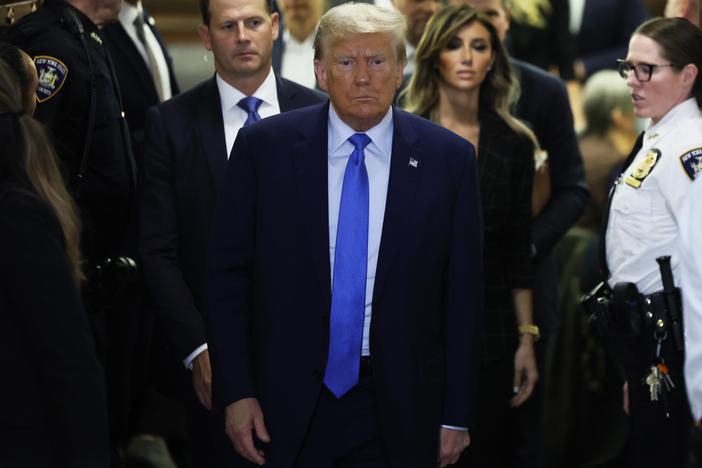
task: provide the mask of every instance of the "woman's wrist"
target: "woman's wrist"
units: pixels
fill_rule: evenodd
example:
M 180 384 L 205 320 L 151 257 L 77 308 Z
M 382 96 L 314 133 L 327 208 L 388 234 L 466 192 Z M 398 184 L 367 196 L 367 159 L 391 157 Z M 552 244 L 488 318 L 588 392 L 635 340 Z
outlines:
M 518 330 L 520 337 L 520 342 L 522 343 L 527 342 L 532 344 L 539 340 L 540 334 L 538 326 L 532 324 L 530 325 L 522 325 L 518 326 Z

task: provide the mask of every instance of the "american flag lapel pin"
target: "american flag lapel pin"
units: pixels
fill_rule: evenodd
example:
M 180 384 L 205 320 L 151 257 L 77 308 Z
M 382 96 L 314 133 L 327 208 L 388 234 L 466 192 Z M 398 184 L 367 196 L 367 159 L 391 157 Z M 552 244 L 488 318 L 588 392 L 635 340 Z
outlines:
M 409 160 L 409 166 L 414 167 L 412 168 L 417 168 L 418 166 L 418 161 L 412 157 L 410 155 Z

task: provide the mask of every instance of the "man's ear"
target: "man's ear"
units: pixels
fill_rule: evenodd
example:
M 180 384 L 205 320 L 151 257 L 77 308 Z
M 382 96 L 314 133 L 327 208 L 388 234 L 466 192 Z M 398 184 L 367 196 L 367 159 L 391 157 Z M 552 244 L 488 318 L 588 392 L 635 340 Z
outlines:
M 274 42 L 279 36 L 279 19 L 280 21 L 279 14 L 275 12 L 271 14 L 272 28 L 272 36 Z
M 692 63 L 683 66 L 683 79 L 685 84 L 689 84 L 691 88 L 693 87 L 696 79 L 698 75 L 699 71 L 696 65 Z
M 315 59 L 314 62 L 314 67 L 315 73 L 319 86 L 323 91 L 328 92 L 327 86 L 326 75 L 326 67 L 323 60 Z
M 207 51 L 211 51 L 212 49 L 211 44 L 211 40 L 210 36 L 209 27 L 203 24 L 200 24 L 198 28 L 198 32 L 200 36 L 202 42 Z

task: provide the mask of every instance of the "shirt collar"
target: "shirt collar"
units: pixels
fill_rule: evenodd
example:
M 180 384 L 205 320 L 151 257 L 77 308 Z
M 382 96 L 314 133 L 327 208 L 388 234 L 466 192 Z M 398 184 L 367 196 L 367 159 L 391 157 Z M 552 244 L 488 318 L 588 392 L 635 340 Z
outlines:
M 237 105 L 240 100 L 247 96 L 228 83 L 217 74 L 216 81 L 223 110 L 228 111 Z M 277 101 L 277 90 L 275 76 L 271 66 L 269 73 L 261 86 L 251 95 L 260 99 L 265 103 L 274 106 Z
M 655 124 L 649 126 L 645 132 L 647 138 L 653 138 L 658 134 L 663 134 L 667 132 L 667 128 L 671 126 L 677 126 L 681 119 L 685 119 L 690 117 L 699 116 L 700 112 L 695 98 L 690 98 L 677 105 L 669 111 Z
M 416 48 L 410 44 L 406 42 L 406 56 L 408 63 L 412 61 L 416 52 Z
M 317 28 L 316 26 L 312 33 L 302 42 L 298 42 L 297 39 L 293 38 L 288 28 L 283 29 L 283 41 L 285 45 L 293 44 L 302 45 L 308 45 L 313 46 L 314 40 L 316 36 L 317 32 Z
M 371 138 L 369 145 L 374 145 L 385 160 L 389 161 L 392 149 L 393 115 L 391 106 L 383 118 L 378 124 L 367 131 L 363 132 Z M 328 123 L 329 135 L 328 152 L 331 157 L 348 157 L 350 153 L 346 154 L 335 154 L 347 141 L 349 137 L 357 132 L 343 122 L 334 109 L 333 105 L 330 104 L 329 109 L 329 125 Z M 348 142 L 349 146 L 352 143 Z
M 127 2 L 122 2 L 122 6 L 119 15 L 119 20 L 122 25 L 127 25 L 133 27 L 134 22 L 138 15 L 143 15 L 143 8 L 140 0 L 135 7 Z

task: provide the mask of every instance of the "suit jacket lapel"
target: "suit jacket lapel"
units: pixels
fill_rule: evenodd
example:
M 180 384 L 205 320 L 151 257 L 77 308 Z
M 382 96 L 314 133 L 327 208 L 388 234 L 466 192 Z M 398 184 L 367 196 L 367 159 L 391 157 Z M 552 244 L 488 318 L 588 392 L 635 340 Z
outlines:
M 108 40 L 123 54 L 129 58 L 128 62 L 134 72 L 138 77 L 142 85 L 142 89 L 152 95 L 149 98 L 151 102 L 158 102 L 158 95 L 151 75 L 141 54 L 137 49 L 130 37 L 128 36 L 121 23 L 117 22 L 114 27 L 109 28 L 109 36 Z M 139 58 L 136 60 L 133 58 Z
M 411 124 L 404 113 L 393 107 L 393 140 L 388 190 L 375 281 L 373 302 L 376 303 L 376 299 L 381 293 L 395 258 L 403 248 L 402 238 L 413 229 L 409 220 L 416 219 L 413 215 L 417 190 L 422 170 L 422 160 L 425 155 L 421 150 L 416 148 L 417 137 L 412 131 Z M 410 164 L 410 157 L 417 163 Z
M 224 127 L 221 109 L 221 103 L 215 77 L 214 77 L 203 86 L 201 93 L 201 98 L 198 103 L 197 113 L 201 139 L 202 150 L 209 164 L 216 191 L 218 192 L 224 182 L 227 163 L 226 146 L 226 141 L 224 135 Z
M 327 126 L 329 107 L 328 103 L 318 107 L 319 111 L 309 122 L 302 123 L 300 140 L 291 146 L 292 159 L 298 194 L 301 220 L 307 231 L 308 247 L 324 300 L 325 310 L 329 310 L 331 302 L 331 282 L 329 252 L 328 188 L 328 137 Z
M 294 105 L 294 102 L 297 91 L 294 87 L 288 86 L 282 80 L 277 74 L 274 74 L 276 81 L 276 89 L 278 98 L 278 102 L 280 109 L 281 113 L 289 111 L 299 107 Z M 326 146 L 325 149 L 326 152 Z
M 150 15 L 144 10 L 144 22 L 150 29 L 159 44 L 167 65 L 171 87 L 172 96 L 178 95 L 180 91 L 175 76 L 172 60 L 165 43 L 159 31 L 155 26 L 154 21 Z

